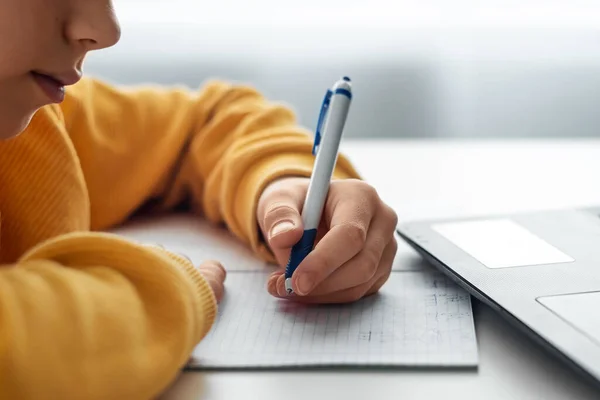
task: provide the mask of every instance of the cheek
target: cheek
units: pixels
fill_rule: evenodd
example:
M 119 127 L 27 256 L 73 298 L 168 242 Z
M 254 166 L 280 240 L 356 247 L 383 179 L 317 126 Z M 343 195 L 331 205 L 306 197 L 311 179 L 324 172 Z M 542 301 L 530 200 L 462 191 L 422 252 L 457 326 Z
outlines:
M 31 40 L 33 35 L 33 24 L 32 17 L 23 14 L 18 5 L 19 1 L 8 1 L 8 10 L 4 10 L 0 15 L 0 81 L 21 72 L 27 62 L 31 61 L 33 49 Z M 2 8 L 6 7 L 6 0 L 0 0 L 0 4 Z
M 0 0 L 0 138 L 16 135 L 26 128 L 35 112 L 45 101 L 32 81 L 29 72 L 33 69 L 59 65 L 50 55 L 58 53 L 57 48 L 60 44 L 59 27 L 57 15 L 60 15 L 59 3 L 67 0 Z
M 60 14 L 61 10 L 58 5 L 66 0 L 0 0 L 0 82 L 5 79 L 22 75 L 47 60 L 48 56 L 56 52 L 56 48 L 60 43 Z
M 21 42 L 20 39 L 13 38 L 11 42 L 0 32 L 0 85 L 6 82 L 24 74 L 32 68 L 33 59 L 26 46 L 23 51 L 19 51 L 17 44 Z

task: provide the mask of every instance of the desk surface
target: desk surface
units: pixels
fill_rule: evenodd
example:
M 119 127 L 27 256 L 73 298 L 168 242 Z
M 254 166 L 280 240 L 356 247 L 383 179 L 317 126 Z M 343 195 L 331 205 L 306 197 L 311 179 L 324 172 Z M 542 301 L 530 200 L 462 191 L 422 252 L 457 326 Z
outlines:
M 475 215 L 580 206 L 600 205 L 600 141 L 581 140 L 577 141 L 460 141 L 446 142 L 424 141 L 347 141 L 343 151 L 349 155 L 363 176 L 377 188 L 382 198 L 395 208 L 401 220 Z M 600 398 L 600 392 L 510 326 L 485 305 L 474 301 L 475 320 L 480 354 L 480 365 L 477 371 L 436 370 L 369 372 L 213 372 L 207 373 L 185 372 L 161 398 L 169 400 L 254 398 L 264 400 L 300 400 L 340 397 L 346 399 L 503 399 L 577 400 Z M 401 242 L 397 254 L 408 263 L 421 262 L 416 253 Z

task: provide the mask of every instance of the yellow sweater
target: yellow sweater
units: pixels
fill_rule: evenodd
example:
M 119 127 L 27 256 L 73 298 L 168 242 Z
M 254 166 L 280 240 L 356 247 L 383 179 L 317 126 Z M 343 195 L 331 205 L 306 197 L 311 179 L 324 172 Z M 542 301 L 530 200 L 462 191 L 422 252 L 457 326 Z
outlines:
M 49 106 L 37 112 L 27 130 L 18 137 L 0 143 L 0 399 L 150 399 L 169 384 L 213 323 L 217 306 L 208 285 L 190 263 L 174 255 L 100 232 L 125 221 L 142 206 L 165 211 L 184 204 L 216 223 L 223 223 L 262 258 L 272 259 L 260 237 L 255 215 L 258 197 L 268 181 L 286 175 L 309 175 L 312 167 L 311 140 L 296 124 L 293 114 L 283 106 L 269 103 L 254 89 L 210 81 L 198 94 L 179 89 L 141 88 L 121 91 L 95 80 L 84 80 L 68 90 L 67 99 L 59 106 Z M 357 177 L 356 172 L 344 157 L 340 157 L 335 174 L 337 178 Z

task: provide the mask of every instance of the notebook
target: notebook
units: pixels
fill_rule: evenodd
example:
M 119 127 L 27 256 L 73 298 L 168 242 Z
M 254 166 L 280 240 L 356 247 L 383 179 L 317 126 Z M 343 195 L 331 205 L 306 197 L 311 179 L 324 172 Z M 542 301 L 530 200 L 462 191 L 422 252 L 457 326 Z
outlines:
M 478 358 L 474 327 L 469 296 L 438 272 L 394 272 L 380 293 L 351 304 L 339 305 L 304 305 L 274 298 L 267 293 L 265 287 L 268 273 L 255 271 L 230 273 L 227 278 L 225 296 L 220 307 L 216 323 L 194 352 L 188 366 L 196 369 L 352 366 L 437 366 L 477 367 Z
M 475 368 L 478 363 L 478 352 L 470 296 L 446 277 L 422 262 L 400 245 L 391 276 L 379 293 L 351 304 L 339 305 L 304 305 L 272 297 L 266 290 L 266 282 L 274 267 L 256 259 L 249 250 L 226 232 L 199 219 L 182 216 L 170 216 L 149 221 L 139 221 L 118 229 L 116 233 L 144 243 L 162 244 L 165 248 L 187 255 L 196 264 L 205 259 L 219 259 L 227 267 L 226 293 L 219 307 L 216 323 L 194 351 L 187 366 L 188 369 L 255 369 L 278 368 L 353 367 L 448 367 Z

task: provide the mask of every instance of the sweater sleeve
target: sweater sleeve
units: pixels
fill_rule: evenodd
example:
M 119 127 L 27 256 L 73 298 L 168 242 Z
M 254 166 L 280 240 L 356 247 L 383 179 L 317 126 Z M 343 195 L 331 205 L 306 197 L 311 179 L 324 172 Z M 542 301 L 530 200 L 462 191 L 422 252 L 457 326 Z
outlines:
M 0 268 L 0 399 L 102 399 L 113 398 L 144 399 L 153 398 L 169 384 L 186 361 L 194 347 L 206 335 L 215 318 L 216 303 L 208 284 L 189 262 L 169 253 L 128 242 L 115 236 L 98 233 L 79 233 L 56 237 L 34 248 L 13 265 L 5 265 Z
M 92 229 L 103 229 L 122 222 L 141 206 L 151 204 L 154 209 L 165 210 L 185 204 L 215 223 L 222 223 L 260 256 L 267 258 L 271 255 L 261 241 L 255 216 L 258 199 L 265 186 L 273 180 L 286 175 L 310 176 L 313 164 L 312 140 L 307 131 L 298 125 L 292 111 L 283 105 L 269 102 L 253 88 L 216 81 L 207 82 L 199 91 L 191 92 L 181 88 L 160 88 L 148 86 L 120 90 L 98 80 L 83 80 L 69 90 L 62 107 L 65 123 L 79 156 L 89 190 L 92 213 Z M 358 174 L 343 154 L 338 158 L 334 179 L 358 178 Z

